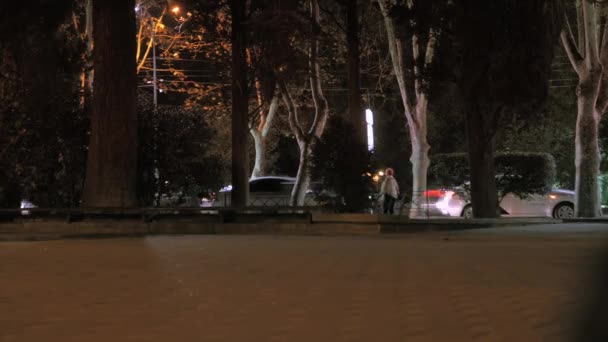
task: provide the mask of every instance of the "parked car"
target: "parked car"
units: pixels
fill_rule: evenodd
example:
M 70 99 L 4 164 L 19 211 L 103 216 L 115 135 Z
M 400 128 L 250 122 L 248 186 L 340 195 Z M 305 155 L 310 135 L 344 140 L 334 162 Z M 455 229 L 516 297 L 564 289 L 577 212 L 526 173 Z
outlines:
M 500 207 L 502 215 L 513 217 L 550 217 L 558 219 L 574 218 L 574 200 L 575 192 L 567 190 L 556 189 L 545 195 L 531 194 L 522 199 L 511 193 L 504 196 L 500 203 Z M 464 191 L 457 189 L 451 190 L 445 189 L 443 190 L 430 190 L 425 193 L 426 202 L 424 205 L 427 209 L 430 216 L 436 215 L 457 217 L 472 218 L 473 216 L 470 200 Z
M 278 176 L 267 176 L 251 179 L 249 182 L 249 205 L 255 207 L 284 207 L 289 206 L 290 197 L 296 178 L 292 177 Z M 215 198 L 209 205 L 213 207 L 231 207 L 231 196 L 232 186 L 230 185 L 220 189 Z M 306 194 L 304 206 L 315 206 L 319 205 L 315 198 L 315 194 L 309 189 Z

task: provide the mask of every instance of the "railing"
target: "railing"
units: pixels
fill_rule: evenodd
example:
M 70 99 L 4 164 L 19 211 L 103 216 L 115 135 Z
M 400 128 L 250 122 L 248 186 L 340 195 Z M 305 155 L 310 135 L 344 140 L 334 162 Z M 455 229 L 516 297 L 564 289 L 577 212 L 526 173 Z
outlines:
M 291 208 L 294 206 L 290 206 L 290 195 L 278 195 L 251 195 L 249 199 L 248 207 L 263 207 L 286 208 Z M 213 201 L 210 201 L 202 205 L 202 207 L 215 208 L 227 208 L 231 207 L 230 195 L 224 195 Z M 318 209 L 324 205 L 315 198 L 315 196 L 307 195 L 304 200 L 302 207 L 309 208 L 316 208 Z
M 80 220 L 87 217 L 122 218 L 141 218 L 145 220 L 155 217 L 164 216 L 186 216 L 230 213 L 235 211 L 230 205 L 230 201 L 226 196 L 219 200 L 204 203 L 199 207 L 172 207 L 150 208 L 42 208 L 7 209 L 0 210 L 0 220 L 10 220 L 21 217 L 31 218 L 42 217 L 59 217 L 69 220 Z M 289 196 L 252 196 L 247 207 L 237 212 L 244 213 L 283 214 L 298 214 L 314 212 L 333 212 L 334 208 L 309 194 L 305 198 L 304 204 L 300 206 L 289 206 Z M 411 196 L 414 201 L 409 198 L 403 198 L 396 200 L 394 207 L 394 215 L 407 216 L 418 218 L 427 218 L 435 216 L 441 216 L 441 212 L 435 204 L 424 192 L 420 192 L 418 196 Z M 368 212 L 372 214 L 383 214 L 383 198 L 376 193 L 372 197 L 372 206 Z
M 193 218 L 207 222 L 223 222 L 246 221 L 251 217 L 263 218 L 271 217 L 275 218 L 286 215 L 292 219 L 296 217 L 308 222 L 311 214 L 310 208 L 304 207 L 290 207 L 286 208 L 272 207 L 248 207 L 242 210 L 235 210 L 231 208 L 207 208 L 176 207 L 172 208 L 38 208 L 16 209 L 0 209 L 0 223 L 21 220 L 46 220 L 51 219 L 69 222 L 77 222 L 90 219 L 115 220 L 140 220 L 146 222 L 168 219 Z
M 407 196 L 411 198 L 402 197 L 396 200 L 394 206 L 394 215 L 429 218 L 429 217 L 442 215 L 439 209 L 435 205 L 436 202 L 430 201 L 426 191 L 422 192 L 416 192 L 417 196 Z M 383 196 L 376 194 L 372 196 L 372 213 L 383 214 Z

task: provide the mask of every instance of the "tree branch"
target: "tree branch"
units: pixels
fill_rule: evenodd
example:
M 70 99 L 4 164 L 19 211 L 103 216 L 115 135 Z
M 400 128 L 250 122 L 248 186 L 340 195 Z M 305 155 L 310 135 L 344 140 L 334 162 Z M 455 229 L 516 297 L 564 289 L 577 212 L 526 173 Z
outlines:
M 320 6 L 319 6 L 322 12 L 328 15 L 330 18 L 338 27 L 344 34 L 346 34 L 346 30 L 343 25 L 342 25 L 334 14 L 330 11 Z
M 569 59 L 571 64 L 576 72 L 580 75 L 583 61 L 583 58 L 580 53 L 576 45 L 569 22 L 567 16 L 565 19 L 568 30 L 562 29 L 560 36 L 564 49 Z
M 597 36 L 598 32 L 597 18 L 598 12 L 595 4 L 589 1 L 583 1 L 583 17 L 584 23 L 585 45 L 585 62 L 589 68 L 594 68 L 599 65 L 600 61 L 599 62 L 598 40 Z
M 267 136 L 274 118 L 275 118 L 279 105 L 279 100 L 278 96 L 274 95 L 272 99 L 270 105 L 263 128 L 261 131 L 263 137 Z
M 140 73 L 139 72 L 144 65 L 148 55 L 154 43 L 152 39 L 153 38 L 151 38 L 148 45 L 143 57 L 137 67 L 137 73 Z M 153 29 L 154 33 L 157 32 L 159 26 L 166 12 L 166 8 L 165 8 L 155 24 L 154 24 L 152 20 L 152 25 L 154 25 Z
M 328 115 L 329 106 L 322 89 L 320 65 L 318 61 L 319 42 L 318 35 L 313 33 L 313 37 L 311 41 L 309 56 L 310 80 L 312 97 L 315 109 L 315 114 L 313 122 L 308 134 L 320 138 L 325 127 Z M 313 31 L 320 26 L 320 17 L 318 1 L 316 0 L 311 0 L 311 18 L 313 29 Z
M 391 18 L 387 0 L 378 0 L 377 2 L 380 8 L 384 21 L 385 27 L 387 34 L 388 45 L 393 67 L 393 71 L 397 80 L 406 118 L 409 125 L 417 127 L 417 120 L 412 115 L 412 111 L 409 103 L 405 77 L 405 69 L 403 64 L 402 47 L 401 41 L 397 38 L 393 19 Z
M 277 84 L 279 87 L 279 91 L 288 111 L 288 123 L 298 142 L 298 143 L 302 143 L 306 140 L 300 124 L 298 120 L 297 108 L 294 103 L 293 99 L 283 80 L 279 78 L 277 80 Z

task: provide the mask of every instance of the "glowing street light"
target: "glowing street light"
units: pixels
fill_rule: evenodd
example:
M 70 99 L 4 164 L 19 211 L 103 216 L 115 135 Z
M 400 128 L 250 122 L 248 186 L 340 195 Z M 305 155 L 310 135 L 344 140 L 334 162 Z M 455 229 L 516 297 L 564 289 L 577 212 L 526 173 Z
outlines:
M 180 8 L 177 6 L 175 6 L 170 10 L 176 15 L 180 12 Z
M 365 113 L 366 113 L 367 132 L 367 136 L 368 150 L 371 151 L 374 149 L 374 135 L 373 128 L 374 122 L 373 113 L 370 109 L 366 109 Z

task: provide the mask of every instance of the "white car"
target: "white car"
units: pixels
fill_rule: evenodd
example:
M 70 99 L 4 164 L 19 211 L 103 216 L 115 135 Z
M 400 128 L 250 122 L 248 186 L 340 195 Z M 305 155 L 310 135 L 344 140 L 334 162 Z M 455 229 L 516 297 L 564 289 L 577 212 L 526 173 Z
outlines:
M 266 176 L 252 179 L 249 182 L 250 189 L 249 202 L 249 206 L 256 207 L 285 207 L 289 206 L 290 197 L 296 178 L 283 176 Z M 231 207 L 231 196 L 232 186 L 230 185 L 221 189 L 218 193 L 214 201 L 209 205 L 213 207 Z M 315 198 L 314 193 L 309 189 L 306 194 L 304 206 L 315 206 L 319 205 Z
M 574 199 L 575 195 L 574 191 L 556 189 L 545 195 L 532 194 L 523 199 L 515 195 L 510 193 L 504 196 L 500 203 L 500 207 L 503 215 L 511 217 L 547 217 L 559 219 L 566 219 L 574 217 Z M 473 217 L 471 202 L 461 192 L 449 190 L 439 190 L 439 196 L 433 196 L 433 200 L 429 195 L 428 207 L 444 216 L 451 216 L 469 218 Z M 431 194 L 436 194 L 436 190 Z

